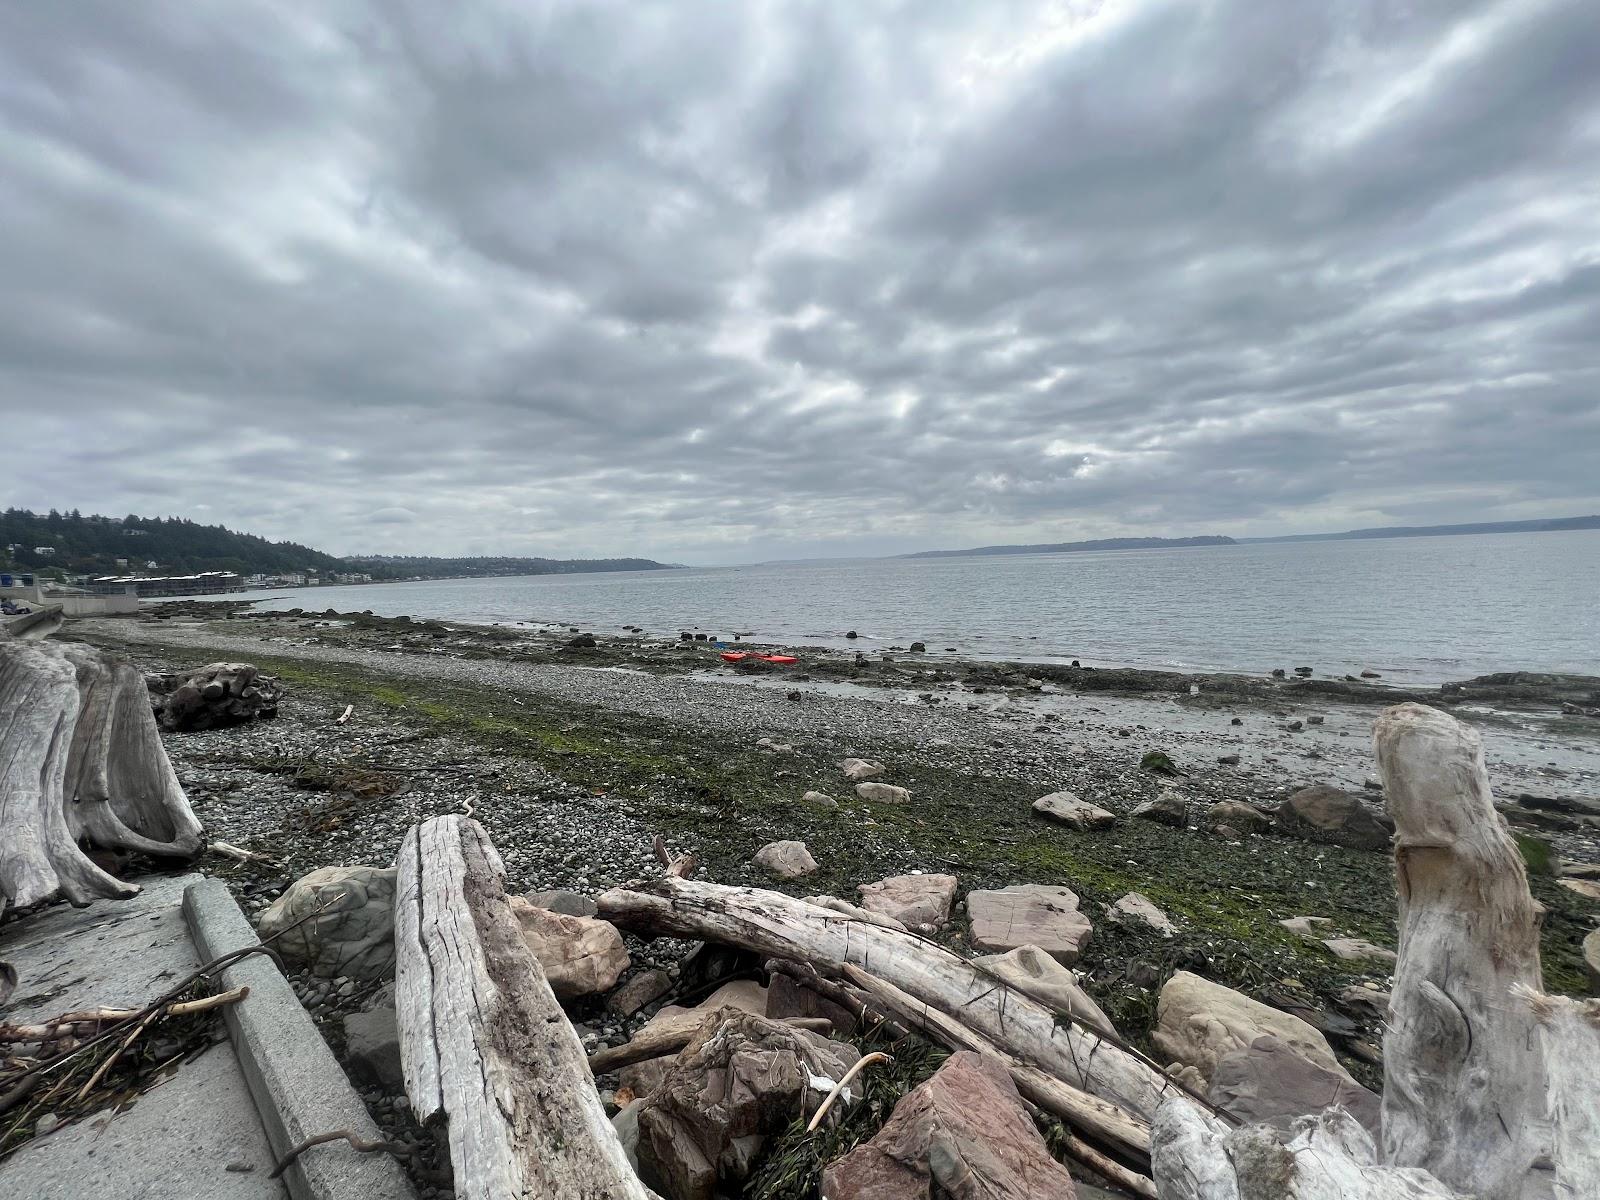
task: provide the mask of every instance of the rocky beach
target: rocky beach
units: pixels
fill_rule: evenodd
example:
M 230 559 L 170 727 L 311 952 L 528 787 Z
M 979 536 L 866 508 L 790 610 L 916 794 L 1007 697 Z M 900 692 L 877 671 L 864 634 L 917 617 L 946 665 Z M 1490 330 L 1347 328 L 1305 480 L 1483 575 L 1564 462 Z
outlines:
M 1371 744 L 1372 723 L 1385 706 L 1410 698 L 1446 708 L 1481 734 L 1499 807 L 1516 833 L 1543 916 L 1544 986 L 1555 994 L 1589 992 L 1582 946 L 1600 911 L 1600 678 L 1506 674 L 1411 693 L 1389 688 L 1353 664 L 1285 664 L 1281 677 L 1208 676 L 975 661 L 906 646 L 859 653 L 790 646 L 795 666 L 724 662 L 708 640 L 644 638 L 629 630 L 521 629 L 327 612 L 257 613 L 237 601 L 149 605 L 137 618 L 75 621 L 61 635 L 119 652 L 153 675 L 216 662 L 249 662 L 278 685 L 274 719 L 164 735 L 168 754 L 209 839 L 246 852 L 250 861 L 206 860 L 256 919 L 302 876 L 323 867 L 389 866 L 411 826 L 435 816 L 466 813 L 483 826 L 505 863 L 507 890 L 585 917 L 605 890 L 659 872 L 656 838 L 668 858 L 696 855 L 704 879 L 863 903 L 877 881 L 949 875 L 949 920 L 929 922 L 928 935 L 963 954 L 1041 941 L 1051 927 L 996 941 L 977 903 L 1019 884 L 1069 889 L 1080 925 L 1070 956 L 1085 993 L 1127 1041 L 1163 1057 L 1157 1003 L 1173 980 L 1201 976 L 1310 1023 L 1353 1081 L 1381 1087 L 1382 1019 L 1396 938 L 1396 888 Z M 409 1120 L 387 1011 L 394 989 L 380 978 L 302 969 L 293 983 L 390 1136 L 418 1149 L 409 1165 L 423 1195 L 447 1195 L 437 1145 Z M 588 1052 L 622 1045 L 667 1004 L 698 1004 L 716 984 L 761 975 L 759 962 L 740 960 L 731 978 L 685 957 L 690 941 L 628 937 L 620 981 L 639 1003 L 618 1003 L 596 984 L 563 1000 Z M 876 1131 L 900 1092 L 931 1074 L 939 1059 L 903 1057 L 826 1141 L 777 1137 L 749 1174 L 750 1195 L 807 1195 L 830 1156 Z M 648 1086 L 636 1071 L 596 1077 L 612 1111 Z

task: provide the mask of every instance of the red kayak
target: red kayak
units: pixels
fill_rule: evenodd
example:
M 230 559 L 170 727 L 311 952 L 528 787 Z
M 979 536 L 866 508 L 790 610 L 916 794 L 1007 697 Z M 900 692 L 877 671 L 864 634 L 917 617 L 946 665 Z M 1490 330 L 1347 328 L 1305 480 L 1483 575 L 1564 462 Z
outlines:
M 756 656 L 761 659 L 759 660 L 779 665 L 792 665 L 798 662 L 797 657 L 788 655 L 774 654 Z
M 750 656 L 748 652 L 730 652 L 722 652 L 720 656 L 724 661 L 731 663 L 736 663 L 742 661 Z

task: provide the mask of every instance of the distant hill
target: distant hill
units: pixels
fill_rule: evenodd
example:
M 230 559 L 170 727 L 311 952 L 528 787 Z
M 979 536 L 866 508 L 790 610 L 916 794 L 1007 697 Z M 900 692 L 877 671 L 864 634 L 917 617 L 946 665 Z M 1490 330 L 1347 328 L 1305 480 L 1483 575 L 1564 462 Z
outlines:
M 1441 536 L 1496 533 L 1526 533 L 1600 529 L 1600 514 L 1576 517 L 1504 522 L 1485 522 L 1413 527 L 1379 527 L 1324 534 L 1289 535 L 1261 538 L 1239 538 L 1239 543 L 1270 543 Z
M 1110 550 L 1184 548 L 1233 545 L 1237 542 L 1231 537 L 1211 535 L 1181 538 L 1139 537 L 1112 538 L 1063 543 L 989 546 L 958 550 L 927 551 L 899 556 L 916 559 L 949 557 L 1042 554 Z
M 341 558 L 289 541 L 276 542 L 216 525 L 202 525 L 183 518 L 110 517 L 52 510 L 45 515 L 11 507 L 0 514 L 0 567 L 37 571 L 59 570 L 69 574 L 186 574 L 204 571 L 233 571 L 244 575 L 361 573 L 385 580 L 418 577 L 456 577 L 669 569 L 662 563 L 636 558 L 577 560 L 505 557 L 450 558 L 373 556 Z

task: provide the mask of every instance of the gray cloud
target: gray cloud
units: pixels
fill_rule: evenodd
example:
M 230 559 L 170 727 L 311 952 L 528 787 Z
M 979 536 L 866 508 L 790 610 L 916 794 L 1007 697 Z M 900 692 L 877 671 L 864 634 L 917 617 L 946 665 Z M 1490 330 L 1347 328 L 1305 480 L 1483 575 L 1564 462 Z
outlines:
M 1600 26 L 1583 0 L 1302 3 L 849 4 L 471 3 L 441 19 L 436 5 L 85 3 L 0 9 L 0 403 L 9 431 L 7 500 L 19 504 L 196 515 L 337 550 L 646 555 L 700 561 L 1132 533 L 1277 532 L 1396 521 L 1507 518 L 1600 510 L 1600 192 Z

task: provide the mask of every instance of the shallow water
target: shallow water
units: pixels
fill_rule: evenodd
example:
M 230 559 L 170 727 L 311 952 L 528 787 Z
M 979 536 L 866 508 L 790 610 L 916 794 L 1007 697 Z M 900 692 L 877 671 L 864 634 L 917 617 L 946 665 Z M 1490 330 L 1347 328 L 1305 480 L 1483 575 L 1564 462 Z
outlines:
M 1321 674 L 1377 670 L 1393 683 L 1428 683 L 1510 669 L 1600 673 L 1600 531 L 1573 531 L 1001 557 L 860 560 L 642 572 L 437 581 L 255 593 L 267 608 L 334 609 L 474 622 L 576 625 L 603 633 L 631 624 L 661 635 L 696 630 L 781 643 L 879 648 L 921 639 L 936 657 L 946 646 L 970 656 L 1252 672 L 1309 664 Z M 852 628 L 862 636 L 852 644 L 843 635 Z

